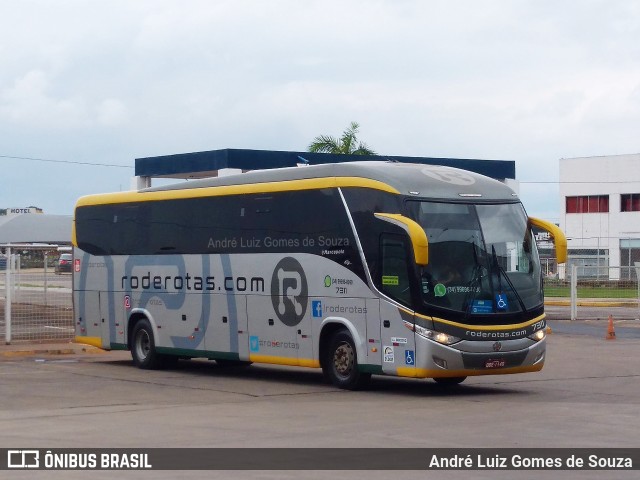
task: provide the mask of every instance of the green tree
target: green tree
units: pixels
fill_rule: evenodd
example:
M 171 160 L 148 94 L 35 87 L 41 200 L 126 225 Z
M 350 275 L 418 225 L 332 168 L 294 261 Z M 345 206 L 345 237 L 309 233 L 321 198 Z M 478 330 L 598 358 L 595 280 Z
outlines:
M 358 141 L 357 137 L 359 126 L 358 122 L 351 122 L 350 126 L 345 130 L 339 139 L 328 135 L 321 135 L 315 138 L 308 148 L 309 152 L 316 153 L 346 154 L 363 155 L 375 155 L 377 154 L 366 145 L 362 142 Z

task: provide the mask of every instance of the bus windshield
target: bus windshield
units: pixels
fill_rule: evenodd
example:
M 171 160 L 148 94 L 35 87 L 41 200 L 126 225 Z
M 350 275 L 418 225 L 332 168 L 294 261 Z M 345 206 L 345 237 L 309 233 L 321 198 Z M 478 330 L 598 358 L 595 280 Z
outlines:
M 525 211 L 520 203 L 496 204 L 474 204 L 413 201 L 408 203 L 411 216 L 425 229 L 429 244 L 429 264 L 422 269 L 420 289 L 423 304 L 428 309 L 444 309 L 462 314 L 466 320 L 478 315 L 522 313 L 540 307 L 543 301 L 539 260 L 535 244 Z

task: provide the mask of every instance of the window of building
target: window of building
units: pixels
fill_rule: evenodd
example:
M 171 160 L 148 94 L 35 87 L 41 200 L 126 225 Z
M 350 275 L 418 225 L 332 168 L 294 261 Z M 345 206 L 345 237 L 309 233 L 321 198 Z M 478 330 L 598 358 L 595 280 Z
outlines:
M 609 212 L 609 195 L 595 195 L 593 196 L 578 196 L 566 197 L 566 213 L 605 213 Z
M 640 194 L 636 193 L 637 194 L 621 194 L 621 212 L 627 212 L 640 211 Z
M 636 271 L 636 263 L 640 261 L 640 239 L 628 238 L 630 239 L 620 239 L 620 259 L 621 271 L 620 278 L 632 280 L 637 278 Z
M 575 264 L 578 268 L 577 273 L 579 278 L 594 278 L 599 279 L 604 278 L 608 278 L 609 274 L 609 249 L 570 249 L 567 268 L 571 272 L 571 267 Z

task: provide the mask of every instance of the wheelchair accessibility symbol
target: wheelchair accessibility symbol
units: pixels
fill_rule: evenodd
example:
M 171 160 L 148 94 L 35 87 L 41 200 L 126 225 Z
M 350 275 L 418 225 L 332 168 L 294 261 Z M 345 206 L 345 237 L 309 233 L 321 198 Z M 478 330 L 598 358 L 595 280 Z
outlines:
M 415 358 L 414 351 L 412 350 L 405 350 L 405 361 L 406 365 L 415 365 Z
M 496 297 L 496 302 L 497 310 L 507 310 L 508 306 L 506 294 L 502 293 L 503 294 L 497 294 Z

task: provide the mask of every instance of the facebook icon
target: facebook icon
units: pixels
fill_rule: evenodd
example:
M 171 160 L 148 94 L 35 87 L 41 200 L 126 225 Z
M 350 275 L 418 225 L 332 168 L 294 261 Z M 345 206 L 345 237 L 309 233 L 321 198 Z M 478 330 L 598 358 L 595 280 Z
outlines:
M 312 301 L 312 316 L 315 318 L 321 318 L 322 316 L 322 302 L 317 300 L 313 300 L 315 301 Z

